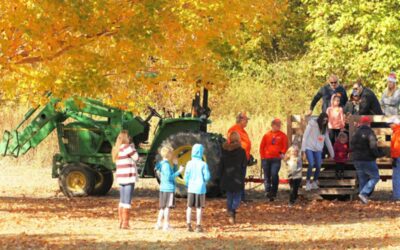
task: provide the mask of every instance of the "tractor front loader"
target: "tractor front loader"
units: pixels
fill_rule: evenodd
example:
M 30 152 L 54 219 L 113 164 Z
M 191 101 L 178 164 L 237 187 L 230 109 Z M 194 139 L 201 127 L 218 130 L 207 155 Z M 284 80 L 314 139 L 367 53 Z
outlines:
M 207 132 L 208 119 L 210 112 L 208 105 L 208 91 L 204 90 L 203 106 L 200 105 L 200 96 L 198 92 L 193 102 L 191 114 L 183 113 L 179 118 L 164 118 L 153 108 L 149 107 L 149 115 L 144 119 L 130 112 L 106 105 L 99 101 L 85 98 L 71 98 L 63 101 L 51 97 L 46 105 L 35 108 L 28 111 L 19 125 L 10 132 L 5 130 L 0 146 L 0 153 L 4 156 L 11 156 L 18 157 L 25 154 L 31 149 L 35 148 L 56 129 L 59 148 L 59 152 L 53 156 L 52 177 L 58 178 L 61 191 L 68 196 L 106 195 L 113 185 L 113 173 L 115 166 L 111 159 L 111 151 L 117 136 L 121 130 L 127 130 L 138 150 L 140 157 L 138 164 L 139 172 L 141 177 L 155 177 L 154 168 L 156 161 L 160 159 L 158 152 L 160 147 L 167 144 L 173 147 L 180 164 L 185 166 L 190 157 L 191 148 L 194 143 L 202 143 L 205 147 L 205 159 L 209 165 L 213 178 L 209 185 L 209 195 L 215 195 L 219 194 L 218 184 L 215 179 L 221 152 L 221 144 L 224 140 L 221 135 Z M 152 142 L 149 146 L 150 119 L 156 116 L 159 120 Z M 183 195 L 187 192 L 183 181 L 183 176 L 178 176 L 177 181 L 177 193 Z

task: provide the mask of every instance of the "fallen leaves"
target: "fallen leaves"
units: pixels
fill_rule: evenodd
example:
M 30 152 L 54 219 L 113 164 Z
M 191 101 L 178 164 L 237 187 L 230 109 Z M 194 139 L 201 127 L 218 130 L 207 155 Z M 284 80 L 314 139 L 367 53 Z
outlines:
M 158 191 L 151 180 L 142 180 L 140 186 L 135 191 L 131 221 L 132 230 L 122 231 L 118 229 L 117 216 L 118 192 L 114 189 L 107 197 L 91 197 L 82 199 L 58 197 L 52 197 L 54 186 L 46 171 L 36 169 L 21 172 L 21 179 L 43 174 L 40 184 L 45 188 L 40 192 L 30 193 L 36 182 L 27 182 L 18 189 L 13 189 L 7 178 L 0 178 L 0 189 L 6 191 L 7 197 L 0 197 L 0 249 L 158 249 L 292 249 L 395 248 L 400 248 L 400 205 L 387 201 L 374 201 L 365 206 L 356 201 L 350 202 L 324 201 L 310 201 L 300 200 L 296 206 L 289 209 L 287 205 L 287 191 L 281 191 L 277 202 L 269 203 L 257 198 L 258 192 L 248 194 L 255 200 L 239 208 L 236 226 L 228 223 L 224 199 L 208 199 L 203 218 L 203 224 L 206 232 L 202 234 L 190 233 L 186 232 L 186 199 L 177 199 L 177 207 L 171 211 L 170 222 L 174 230 L 170 232 L 157 231 L 153 229 L 158 210 Z M 19 172 L 19 168 L 11 170 Z M 3 171 L 3 177 L 8 173 Z

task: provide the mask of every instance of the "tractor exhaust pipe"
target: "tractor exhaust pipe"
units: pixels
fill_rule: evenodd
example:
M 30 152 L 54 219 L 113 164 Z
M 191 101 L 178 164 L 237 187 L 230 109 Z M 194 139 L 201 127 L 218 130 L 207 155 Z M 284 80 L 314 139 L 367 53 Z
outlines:
M 208 101 L 209 93 L 207 88 L 204 88 L 203 93 L 203 102 L 202 106 L 204 110 L 208 110 Z

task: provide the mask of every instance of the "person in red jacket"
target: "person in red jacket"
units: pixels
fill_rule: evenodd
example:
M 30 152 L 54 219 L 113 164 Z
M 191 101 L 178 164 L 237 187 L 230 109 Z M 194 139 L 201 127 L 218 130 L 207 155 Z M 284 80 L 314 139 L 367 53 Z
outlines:
M 236 120 L 236 124 L 229 129 L 228 132 L 227 138 L 231 138 L 232 131 L 233 132 L 237 132 L 240 136 L 240 140 L 241 146 L 245 151 L 247 160 L 250 164 L 252 161 L 252 157 L 250 153 L 251 151 L 251 142 L 249 138 L 248 134 L 245 129 L 247 126 L 248 122 L 250 118 L 247 116 L 245 112 L 241 112 L 237 115 Z M 241 200 L 243 201 L 241 202 L 246 202 L 245 197 L 245 189 L 243 185 L 242 195 Z M 247 165 L 244 169 L 243 167 L 243 172 L 244 178 L 246 177 L 247 169 Z M 229 141 L 228 139 L 228 143 L 230 143 Z
M 344 132 L 340 132 L 336 141 L 334 145 L 334 155 L 335 155 L 334 159 L 336 163 L 336 177 L 339 179 L 343 179 L 344 175 L 345 165 L 348 160 L 349 151 L 348 138 L 347 134 Z
M 272 121 L 271 126 L 271 130 L 266 133 L 263 137 L 260 146 L 260 154 L 262 162 L 262 166 L 264 171 L 264 181 L 266 196 L 272 202 L 276 197 L 278 189 L 279 181 L 279 171 L 281 167 L 281 159 L 283 159 L 288 147 L 288 139 L 286 135 L 281 130 L 281 120 L 277 118 Z
M 391 118 L 388 122 L 389 123 L 391 128 L 392 128 L 393 133 L 391 137 L 391 146 L 390 150 L 391 154 L 393 170 L 392 175 L 392 184 L 393 192 L 392 196 L 393 200 L 400 200 L 400 121 L 396 116 L 395 118 Z

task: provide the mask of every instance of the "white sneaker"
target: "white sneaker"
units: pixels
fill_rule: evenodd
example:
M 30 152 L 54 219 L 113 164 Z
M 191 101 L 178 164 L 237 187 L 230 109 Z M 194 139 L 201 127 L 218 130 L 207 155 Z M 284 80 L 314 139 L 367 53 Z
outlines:
M 164 224 L 163 229 L 163 231 L 168 231 L 172 230 L 172 229 L 169 224 Z
M 157 223 L 154 228 L 156 230 L 161 230 L 162 227 L 161 224 Z
M 362 202 L 362 203 L 367 204 L 368 204 L 368 197 L 364 195 L 360 194 L 359 193 L 359 197 Z
M 319 189 L 318 182 L 319 181 L 313 181 L 311 185 L 311 189 L 315 189 L 313 190 Z
M 307 181 L 306 184 L 306 188 L 305 189 L 306 191 L 310 191 L 312 188 L 311 182 L 309 181 Z

